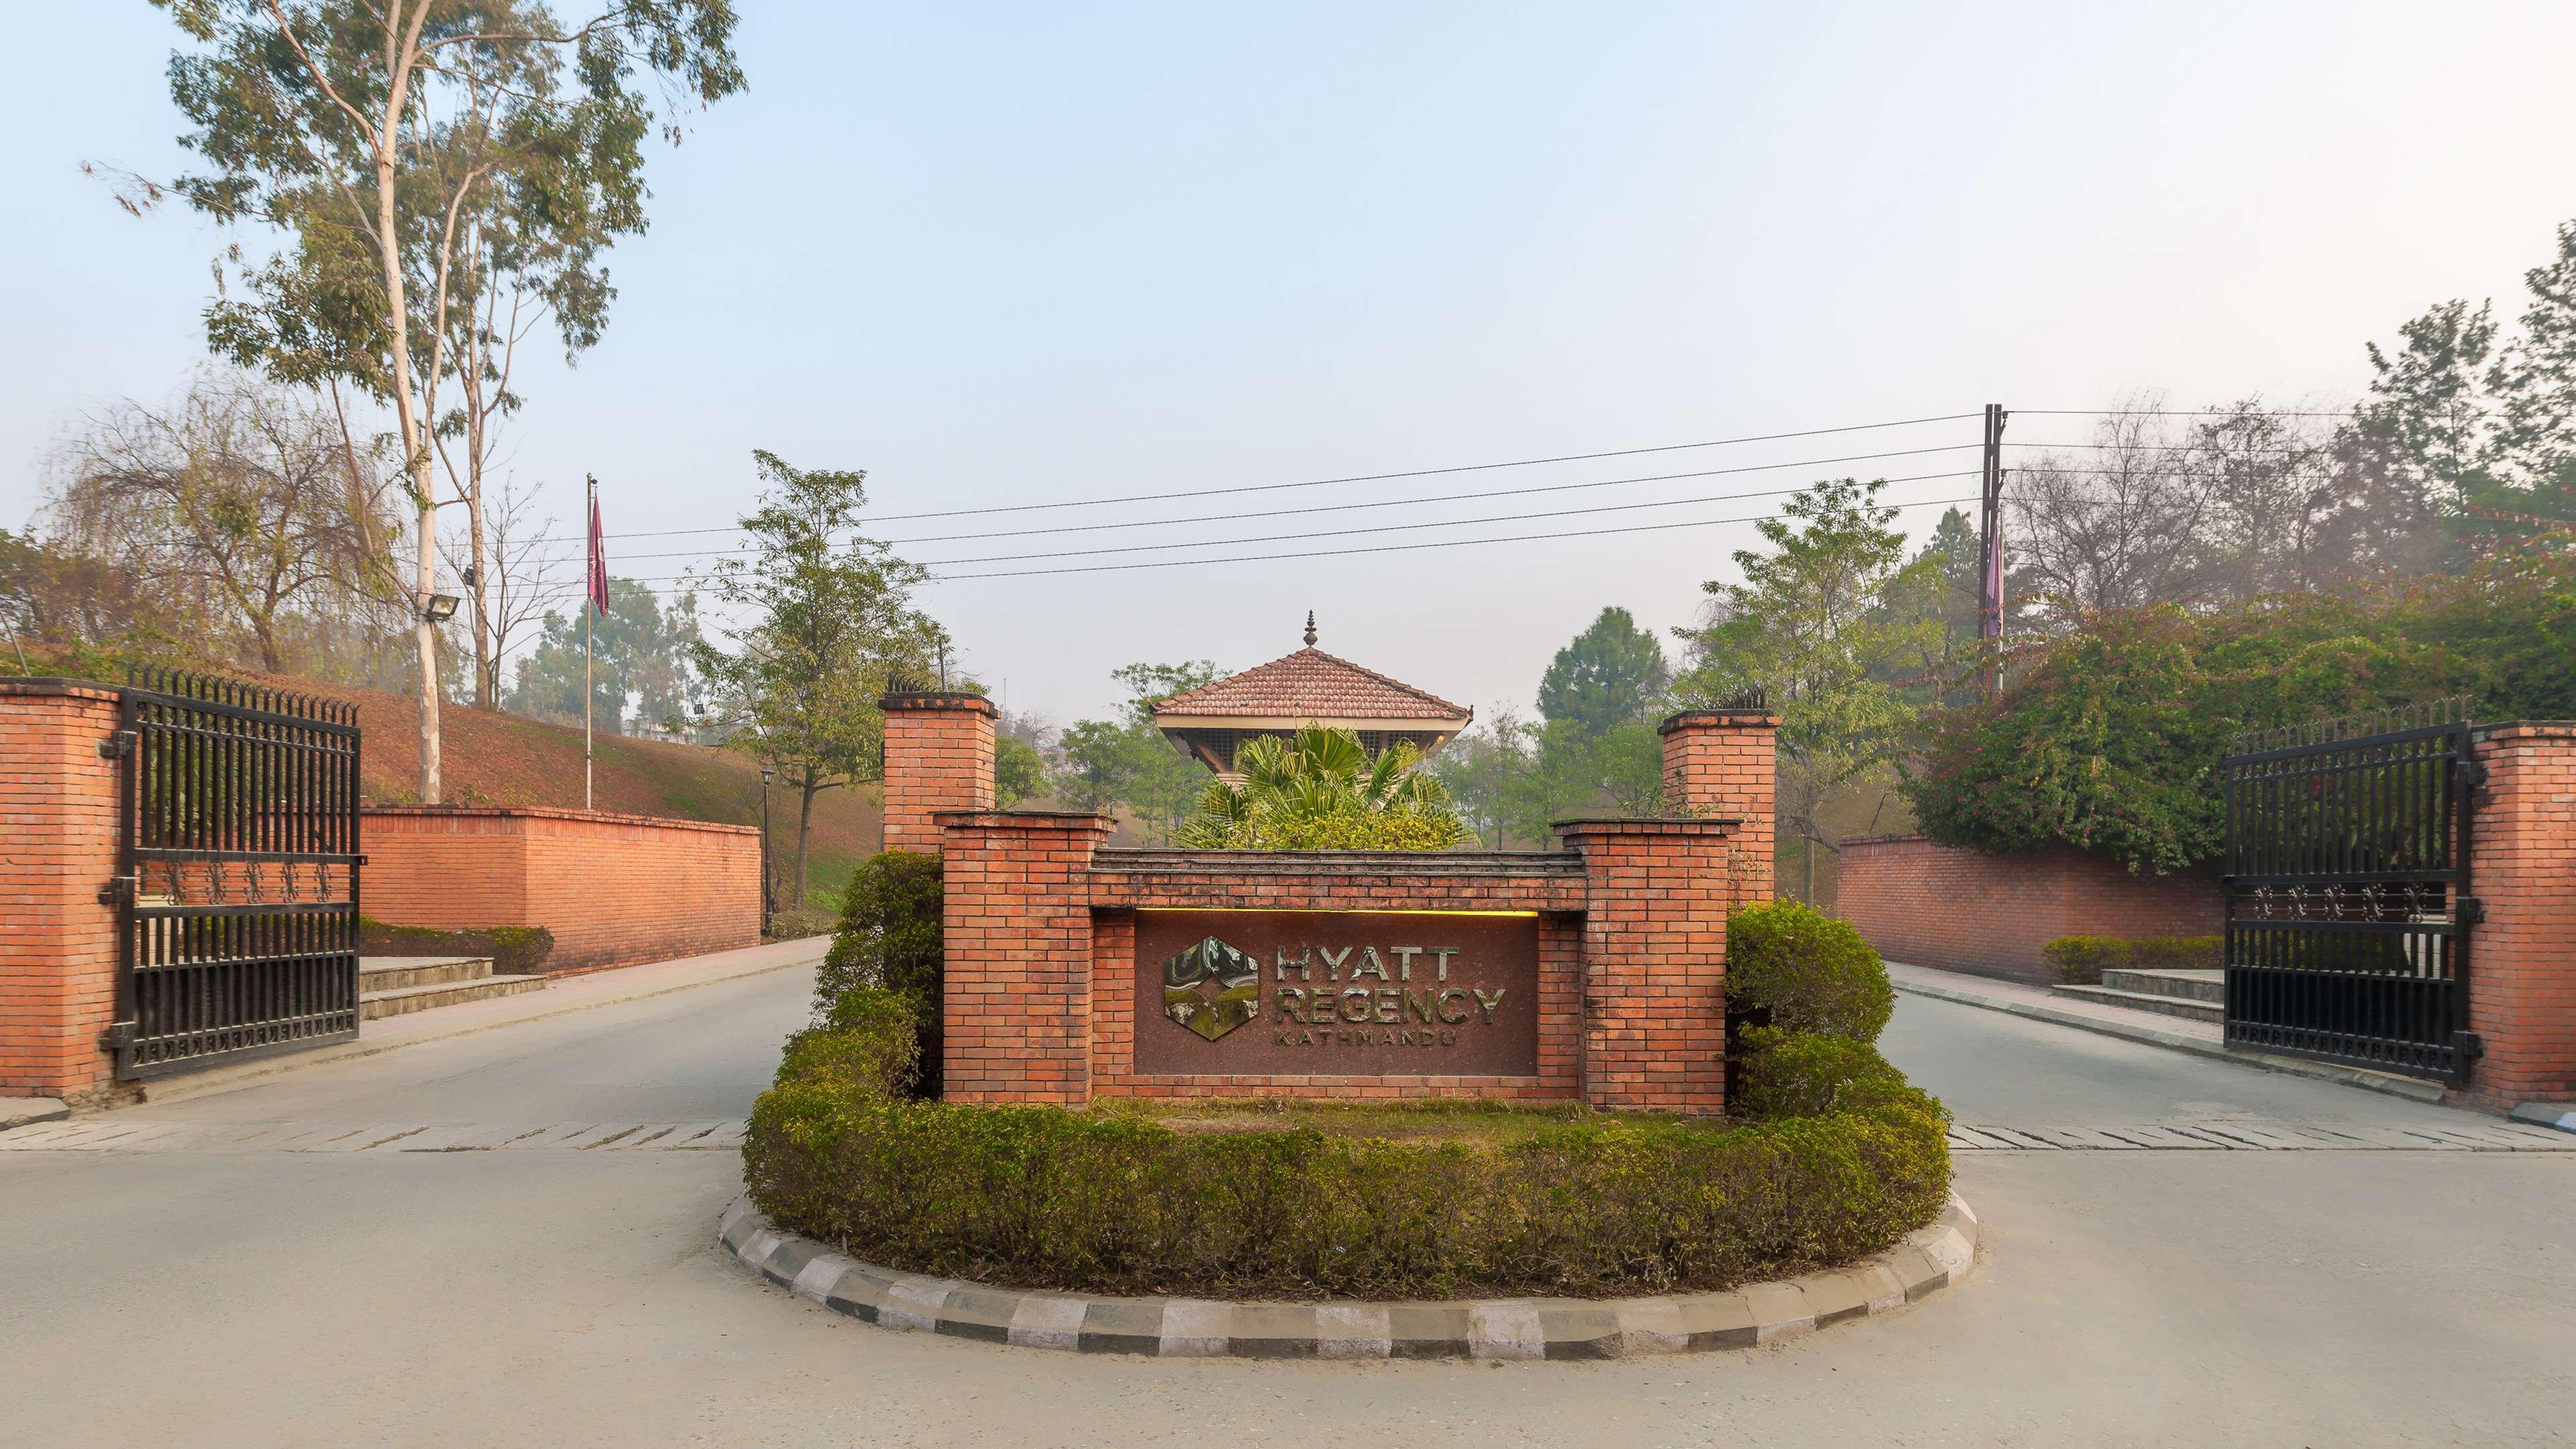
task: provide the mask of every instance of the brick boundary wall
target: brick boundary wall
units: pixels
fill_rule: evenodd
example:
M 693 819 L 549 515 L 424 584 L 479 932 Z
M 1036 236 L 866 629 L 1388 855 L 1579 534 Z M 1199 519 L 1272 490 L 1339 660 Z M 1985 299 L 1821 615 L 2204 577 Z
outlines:
M 2223 894 L 2215 877 L 2206 874 L 2134 875 L 2107 857 L 2068 848 L 1998 856 L 1936 844 L 1917 835 L 1862 837 L 1844 842 L 1840 862 L 1839 910 L 1887 960 L 2042 985 L 2050 980 L 2041 949 L 2049 940 L 2073 934 L 2123 937 L 2215 935 L 2223 928 Z
M 122 723 L 120 695 L 114 688 L 65 679 L 0 679 L 0 1094 L 56 1097 L 77 1105 L 96 1105 L 120 1094 L 112 1079 L 113 1059 L 99 1048 L 99 1036 L 114 1020 L 118 949 L 115 907 L 99 904 L 96 893 L 118 870 L 119 766 L 98 750 Z
M 2507 1110 L 2522 1101 L 2576 1101 L 2576 721 L 2521 721 L 2480 727 L 2473 732 L 2473 756 L 2488 772 L 2475 801 L 2470 892 L 2485 905 L 2485 920 L 2472 928 L 2468 986 L 2470 1025 L 2485 1047 L 2466 1084 L 2451 1095 L 2465 1102 Z
M 936 827 L 945 866 L 944 1094 L 955 1101 L 1084 1104 L 1101 1097 L 1278 1096 L 1359 1098 L 1464 1097 L 1590 1101 L 1599 1106 L 1708 1114 L 1723 1111 L 1725 915 L 1733 902 L 1769 899 L 1774 715 L 1719 712 L 1686 713 L 1664 723 L 1666 759 L 1683 815 L 1661 819 L 1563 822 L 1566 851 L 1529 853 L 1201 852 L 1102 850 L 1112 824 L 1100 815 L 991 810 L 991 706 L 975 696 L 887 696 L 887 837 L 889 849 L 913 847 L 922 819 Z M 1155 908 L 1345 911 L 1529 910 L 1539 918 L 1538 1055 L 1535 1075 L 1156 1075 L 1135 1070 L 1135 912 Z M 960 798 L 981 802 L 971 808 L 932 808 Z
M 547 928 L 556 941 L 544 971 L 559 976 L 750 946 L 759 942 L 759 827 L 543 807 L 368 806 L 362 811 L 361 848 L 369 858 L 362 880 L 362 905 L 368 917 L 393 924 L 454 930 L 510 926 Z

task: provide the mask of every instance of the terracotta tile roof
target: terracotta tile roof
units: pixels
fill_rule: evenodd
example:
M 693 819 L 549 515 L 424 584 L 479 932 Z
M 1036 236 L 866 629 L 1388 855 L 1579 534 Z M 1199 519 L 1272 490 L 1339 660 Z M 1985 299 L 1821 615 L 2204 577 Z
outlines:
M 1473 711 L 1310 646 L 1284 657 L 1170 698 L 1154 706 L 1155 716 L 1236 716 L 1330 720 L 1370 719 L 1437 720 L 1464 724 Z

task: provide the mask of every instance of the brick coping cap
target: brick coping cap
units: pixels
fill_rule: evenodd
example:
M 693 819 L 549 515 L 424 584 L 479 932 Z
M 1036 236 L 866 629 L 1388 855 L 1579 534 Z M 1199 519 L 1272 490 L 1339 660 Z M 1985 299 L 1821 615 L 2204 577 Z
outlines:
M 1744 824 L 1745 816 L 1658 816 L 1654 817 L 1574 817 L 1551 821 L 1551 828 L 1561 833 L 1716 834 Z
M 1094 853 L 1093 874 L 1148 874 L 1161 872 L 1256 874 L 1292 869 L 1305 873 L 1335 866 L 1346 872 L 1380 870 L 1387 874 L 1449 875 L 1582 874 L 1582 857 L 1571 851 L 1256 851 L 1132 848 L 1108 848 Z
M 2472 730 L 2473 737 L 2482 740 L 2506 736 L 2535 737 L 2576 737 L 2576 720 L 2513 720 L 2474 726 Z
M 1855 845 L 1886 844 L 1916 842 L 1930 843 L 1930 837 L 1919 832 L 1859 836 L 1846 838 L 1841 844 L 1845 848 Z
M 987 697 L 967 692 L 934 692 L 906 691 L 886 694 L 879 699 L 880 709 L 888 711 L 962 711 L 997 716 L 998 710 Z
M 1116 824 L 1110 817 L 1093 812 L 1069 811 L 1031 811 L 1000 809 L 976 810 L 933 810 L 930 818 L 941 826 L 1005 828 L 1094 828 L 1106 833 L 1115 830 Z
M 1781 722 L 1781 715 L 1765 710 L 1706 709 L 1679 711 L 1665 718 L 1658 726 L 1659 735 L 1668 735 L 1690 724 L 1710 723 L 1741 728 L 1766 727 L 1776 729 Z
M 30 697 L 67 697 L 115 701 L 122 698 L 118 687 L 95 681 L 50 677 L 0 676 L 0 695 Z
M 362 804 L 361 815 L 425 819 L 446 818 L 542 818 L 752 835 L 760 833 L 757 825 L 598 811 L 588 811 L 567 807 L 526 806 Z

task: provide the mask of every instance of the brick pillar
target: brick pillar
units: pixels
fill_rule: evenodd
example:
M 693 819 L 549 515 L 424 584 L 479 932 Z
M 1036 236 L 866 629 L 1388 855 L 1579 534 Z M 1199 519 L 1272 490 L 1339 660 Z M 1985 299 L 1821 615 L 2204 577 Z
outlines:
M 1094 848 L 1114 829 L 1111 820 L 1090 814 L 979 811 L 939 813 L 944 872 L 943 1096 L 952 1101 L 1085 1105 L 1090 1099 L 1092 939 L 1088 876 Z
M 1736 848 L 1733 868 L 1742 873 L 1741 898 L 1747 902 L 1770 900 L 1774 894 L 1776 736 L 1781 717 L 1763 711 L 1709 710 L 1677 712 L 1662 723 L 1664 777 L 1675 809 L 1688 814 L 1741 820 L 1740 827 L 1730 833 Z
M 2576 1100 L 2576 889 L 2576 721 L 2507 723 L 2476 730 L 2474 753 L 2489 772 L 2474 815 L 2471 893 L 2485 903 L 2485 922 L 2472 928 L 2468 986 L 2470 1023 L 2485 1048 L 2462 1095 L 2504 1109 L 2526 1100 Z
M 1725 1011 L 1723 997 L 1729 884 L 1727 870 L 1733 827 L 1715 819 L 1663 819 L 1560 821 L 1556 828 L 1585 861 L 1588 901 L 1584 924 L 1584 1095 L 1596 1107 L 1716 1114 L 1724 1109 Z
M 940 811 L 987 811 L 994 806 L 995 706 L 980 696 L 961 693 L 895 693 L 884 696 L 883 848 L 937 855 L 942 849 L 941 830 L 932 817 Z
M 98 752 L 122 721 L 115 689 L 57 680 L 0 680 L 0 1095 L 36 1095 L 89 1104 L 115 1095 L 111 1058 L 98 1048 L 99 1035 L 114 1021 L 118 948 L 115 910 L 96 899 L 118 867 L 119 766 Z

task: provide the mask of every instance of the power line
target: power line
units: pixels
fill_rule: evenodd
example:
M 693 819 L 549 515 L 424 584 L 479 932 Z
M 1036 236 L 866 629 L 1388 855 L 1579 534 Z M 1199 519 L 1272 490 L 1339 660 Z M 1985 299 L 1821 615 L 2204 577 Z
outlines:
M 1024 512 L 1319 487 L 1345 483 L 1383 481 L 1641 455 L 1955 421 L 1978 416 L 1974 414 L 1954 414 L 1665 445 L 1258 485 L 1244 485 L 1103 498 L 886 515 L 878 516 L 880 522 Z M 736 526 L 603 534 L 607 538 L 675 536 L 742 531 Z
M 962 565 L 1145 552 L 1159 552 L 1196 547 L 1221 547 L 1497 523 L 1691 505 L 1799 493 L 1801 488 L 1786 488 L 1752 492 L 1536 512 L 1469 519 L 1443 520 L 1233 539 L 1207 540 L 930 561 L 922 567 L 938 568 Z M 1977 476 L 1975 472 L 1950 472 L 1881 480 L 1890 483 Z
M 2209 452 L 2228 455 L 2254 453 L 2259 454 L 2308 455 L 2329 452 L 2333 444 L 2321 443 L 2304 447 L 2232 447 L 2195 444 L 2008 441 L 2002 446 L 2028 449 L 2136 452 Z
M 933 583 L 998 578 L 1020 578 L 1079 573 L 1103 573 L 1143 569 L 1286 560 L 1410 551 L 1502 543 L 1548 541 L 1671 530 L 1761 521 L 1768 514 L 1722 519 L 1699 520 L 1480 539 L 1381 545 L 1342 549 L 1209 559 L 1189 559 L 1113 565 L 1097 565 L 1045 570 L 1019 570 L 994 573 L 938 576 Z M 1927 500 L 1889 506 L 1899 508 L 1921 507 L 1981 501 L 1973 497 Z
M 1479 539 L 1454 540 L 1209 559 L 1158 560 L 1127 564 L 1094 564 L 1042 570 L 1008 570 L 974 574 L 934 576 L 931 582 L 940 582 L 1130 571 L 1148 568 L 1172 568 L 1208 564 L 1254 562 L 1435 549 L 1492 543 L 1544 541 L 1662 531 L 1760 521 L 1770 514 L 1733 517 Z M 1900 510 L 1980 501 L 1977 497 L 1937 499 L 1879 505 Z M 685 574 L 629 579 L 636 583 L 704 582 L 696 576 Z M 1976 476 L 1970 473 L 1920 475 L 1927 478 Z M 1456 525 L 1513 520 L 1454 520 Z
M 2007 410 L 2013 415 L 2028 415 L 2122 417 L 2170 417 L 2221 418 L 2247 415 L 2220 410 L 2092 409 L 2047 409 L 2014 408 Z M 2265 408 L 2253 411 L 2255 416 L 2349 419 L 2350 412 L 2334 411 L 2329 412 L 2278 410 Z
M 1656 481 L 1669 481 L 1825 466 L 1834 464 L 1965 450 L 1979 444 L 1955 444 L 1787 462 L 1532 487 L 1346 503 L 1166 519 L 1149 519 L 1085 525 L 1066 525 L 881 541 L 893 545 L 1100 531 L 1291 516 L 1576 491 Z M 737 556 L 759 551 L 746 547 L 622 555 L 628 559 L 695 558 Z M 542 562 L 569 563 L 577 555 L 544 556 Z M 1769 496 L 1755 492 L 1737 497 Z

